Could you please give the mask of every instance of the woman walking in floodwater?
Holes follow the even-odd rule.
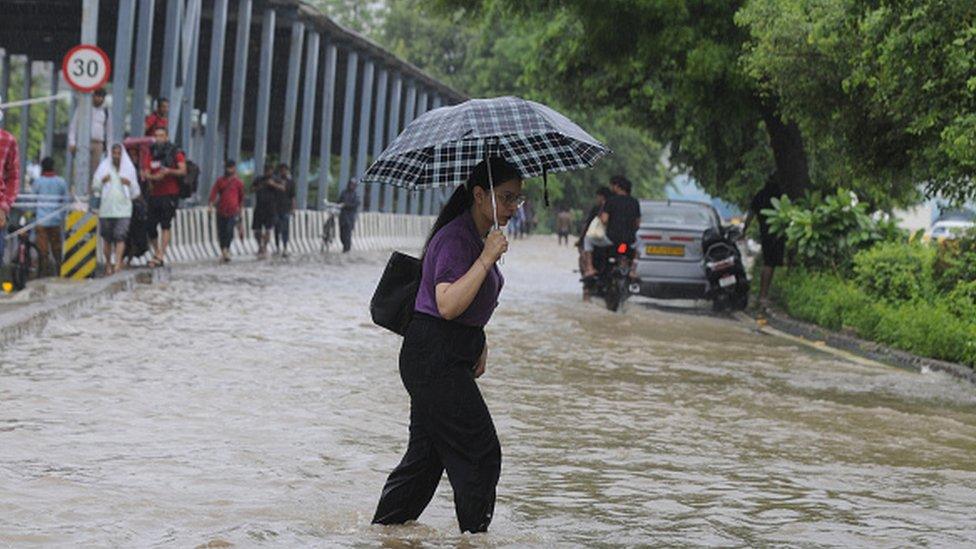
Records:
[[[496,206],[494,213],[487,164],[483,162],[474,167],[465,184],[457,189],[439,215],[424,250],[421,279],[413,317],[405,333],[399,359],[401,379],[410,397],[409,443],[405,454],[386,482],[372,523],[398,524],[417,519],[431,499],[445,469],[453,489],[458,522],[462,532],[485,532],[492,518],[501,463],[501,451],[491,416],[474,379],[485,373],[488,351],[484,328],[493,313],[504,281],[496,263],[507,250],[508,243],[501,230],[492,230],[494,217],[503,227],[522,204],[522,180],[516,168],[501,158],[490,158]]]

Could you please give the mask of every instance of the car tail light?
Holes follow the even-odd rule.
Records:
[[[627,253],[628,249],[628,245],[626,243],[621,243],[618,247],[617,249],[617,253],[622,255]]]
[[[671,236],[670,239],[671,241],[688,242],[693,242],[695,241],[695,237],[687,236]]]
[[[646,234],[647,235],[642,235],[639,237],[643,240],[655,240],[657,241],[662,240],[662,236],[660,235]]]

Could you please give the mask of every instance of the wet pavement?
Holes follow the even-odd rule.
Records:
[[[0,349],[0,545],[227,546],[568,546],[696,545],[957,546],[976,544],[976,388],[945,376],[853,363],[762,334],[733,319],[662,309],[634,299],[621,315],[579,302],[573,252],[542,238],[515,243],[503,266],[508,284],[488,334],[491,356],[481,386],[499,431],[504,458],[495,519],[488,535],[458,535],[447,478],[419,523],[395,528],[368,525],[381,487],[406,444],[408,401],[395,369],[399,339],[371,325],[366,305],[386,259],[381,255],[175,269],[169,284],[140,287],[94,306],[88,315],[50,322],[43,332]]]

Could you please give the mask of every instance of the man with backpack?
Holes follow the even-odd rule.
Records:
[[[152,146],[148,161],[143,166],[143,177],[149,182],[150,188],[148,207],[148,234],[154,257],[149,262],[150,267],[164,266],[165,253],[171,238],[171,226],[181,195],[187,194],[187,162],[183,152],[169,141],[168,129],[164,127],[157,127],[154,132],[155,142]],[[157,230],[157,226],[161,229],[161,233]]]

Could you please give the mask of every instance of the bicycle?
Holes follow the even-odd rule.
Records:
[[[39,275],[38,271],[40,259],[40,255],[38,247],[31,241],[29,232],[23,232],[17,236],[17,245],[11,260],[11,280],[14,291],[19,291],[25,288],[28,280],[32,277],[32,272],[35,278]],[[20,228],[23,224],[19,226],[14,225],[9,228],[9,232],[14,232]]]
[[[322,233],[322,239],[321,252],[324,253],[329,250],[333,243],[335,243],[337,238],[337,215],[340,210],[339,205],[326,202],[323,209],[326,213],[326,219],[323,224]]]

